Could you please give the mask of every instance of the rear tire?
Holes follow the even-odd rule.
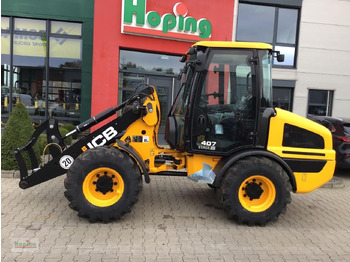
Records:
[[[268,222],[277,220],[278,216],[286,210],[286,205],[291,202],[291,197],[290,192],[292,189],[288,176],[279,164],[269,159],[261,157],[249,157],[240,160],[227,170],[221,181],[217,192],[217,196],[219,200],[224,206],[228,212],[228,217],[235,220],[239,223],[251,225],[264,225]]]
[[[142,189],[142,181],[140,171],[138,167],[127,153],[121,151],[113,147],[107,147],[103,146],[88,150],[79,156],[74,162],[68,171],[65,183],[65,195],[70,203],[69,205],[73,210],[78,211],[78,216],[87,218],[91,222],[101,221],[106,223],[112,220],[117,220],[123,217],[125,213],[130,212],[132,207],[138,200],[139,195]]]

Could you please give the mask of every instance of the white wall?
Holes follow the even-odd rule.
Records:
[[[294,100],[293,111],[305,117],[307,113],[308,89],[317,89],[334,90],[334,95],[332,116],[339,117],[350,118],[350,0],[303,0],[301,12],[301,17],[299,37],[299,45],[296,69],[273,69],[273,79],[296,80],[296,86],[294,92]]]

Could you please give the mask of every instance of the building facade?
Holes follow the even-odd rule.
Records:
[[[28,101],[27,109],[37,117],[57,116],[64,120],[83,120],[121,102],[140,84],[153,84],[157,89],[161,101],[162,125],[179,88],[178,76],[183,65],[178,60],[195,41],[256,41],[270,43],[275,49],[285,54],[285,62],[281,63],[274,62],[273,71],[274,105],[305,116],[309,114],[326,115],[345,118],[350,118],[350,65],[347,61],[350,55],[350,2],[342,0],[240,0],[202,1],[186,0],[180,1],[130,0],[78,1],[35,1],[39,9],[30,6],[23,0],[3,1],[2,19],[2,116],[8,114],[9,108],[19,101]],[[33,52],[30,59],[26,58],[30,52],[19,46],[19,42],[26,38],[36,40],[30,44],[47,47]],[[27,23],[26,18],[45,21],[46,32],[34,25],[17,27],[16,24]],[[61,43],[70,43],[69,47],[54,50]],[[34,97],[41,86],[40,98]],[[77,54],[81,43],[81,57]],[[50,79],[47,86],[45,79]],[[7,51],[3,46],[9,46]]]

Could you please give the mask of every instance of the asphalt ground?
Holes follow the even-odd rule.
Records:
[[[135,205],[132,211],[121,220],[107,224],[97,223],[91,224],[87,221],[78,217],[76,212],[70,209],[64,195],[63,176],[23,191],[18,186],[19,178],[1,178],[1,229],[1,261],[350,261],[350,171],[338,171],[336,176],[342,180],[342,186],[320,188],[308,194],[292,194],[292,203],[288,205],[287,212],[280,216],[278,220],[263,227],[256,226],[250,227],[228,220],[226,212],[216,199],[214,190],[205,185],[192,182],[185,177],[151,177],[151,184],[144,184],[139,202]],[[32,248],[23,248],[24,244]]]

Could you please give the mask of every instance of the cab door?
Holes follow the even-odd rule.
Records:
[[[196,88],[196,94],[194,102],[192,114],[191,135],[191,151],[206,154],[225,155],[240,147],[248,147],[253,145],[255,141],[254,136],[256,128],[257,105],[256,104],[256,84],[255,65],[251,62],[254,55],[253,51],[249,50],[212,50],[209,55],[209,59],[206,66],[206,70],[202,72]]]

